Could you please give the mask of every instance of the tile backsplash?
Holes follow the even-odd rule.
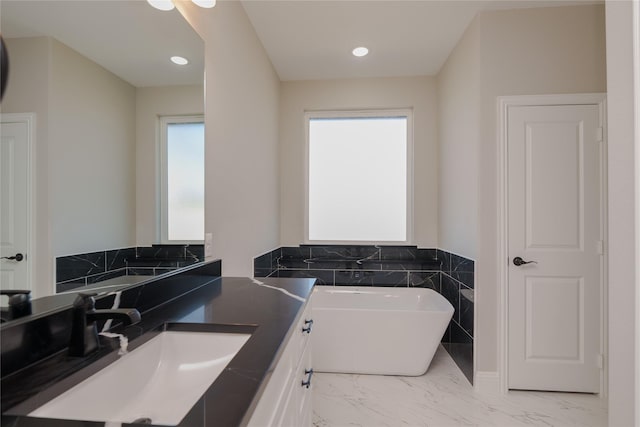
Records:
[[[337,286],[423,287],[433,289],[444,296],[453,305],[455,312],[442,340],[443,345],[471,383],[473,379],[474,287],[474,261],[440,249],[424,249],[413,246],[343,245],[301,245],[297,247],[281,247],[254,258],[254,277],[293,277],[316,278],[318,285]]]
[[[306,277],[317,278],[320,285],[395,286],[418,286],[425,287],[425,279],[430,276],[424,272],[438,272],[440,268],[436,250],[418,248],[414,246],[389,246],[323,245],[302,245],[298,247],[282,247],[254,259],[254,277]]]
[[[56,257],[56,292],[62,292],[82,287],[106,280],[126,275],[157,275],[204,260],[204,245],[186,245],[153,245],[149,247],[134,247]]]
[[[443,260],[441,275],[441,293],[454,306],[455,312],[443,339],[442,344],[469,380],[473,382],[473,350],[474,328],[474,261],[442,250],[438,250],[438,257]]]

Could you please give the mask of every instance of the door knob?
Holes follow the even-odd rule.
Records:
[[[536,264],[538,263],[535,261],[526,261],[524,260],[520,257],[515,257],[513,260],[513,264],[517,266],[520,266],[533,263]]]
[[[16,255],[8,257],[0,257],[0,259],[14,260],[19,262],[23,260],[24,259],[24,255],[20,253],[17,253]]]

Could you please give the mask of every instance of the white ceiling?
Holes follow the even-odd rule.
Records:
[[[520,0],[500,1],[418,0],[409,1],[395,0],[333,0],[317,0],[313,1],[295,0],[282,1],[274,0],[243,0],[242,3],[281,80],[299,80],[345,78],[436,75],[476,14],[483,10],[540,7],[597,3],[602,1]],[[355,58],[350,53],[353,48],[363,45],[369,48],[370,54],[363,58]]]
[[[562,0],[500,0],[496,1],[428,0],[242,0],[242,4],[281,80],[295,80],[428,75],[437,73],[475,15],[481,10],[555,6],[603,2],[599,0],[566,1]],[[0,27],[3,37],[52,36],[138,87],[202,83],[204,66],[202,41],[177,11],[163,12],[152,8],[143,0],[0,0]],[[172,54],[184,56],[193,61],[186,67],[180,68],[167,61]],[[365,58],[355,58],[350,53],[353,48],[362,45],[367,46],[371,53]]]
[[[204,46],[203,42],[178,11],[163,12],[150,7],[145,0],[117,0],[69,1],[47,0],[42,1],[24,0],[0,0],[0,30],[4,38],[43,36],[51,36],[104,67],[136,87],[173,85],[202,84],[204,76]],[[179,67],[168,61],[173,54],[183,56],[192,61],[187,66]]]

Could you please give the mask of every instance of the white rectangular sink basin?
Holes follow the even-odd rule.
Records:
[[[248,339],[250,334],[165,331],[54,399],[29,414],[34,417],[81,420],[116,423],[128,423],[144,418],[150,419],[152,424],[167,425],[177,425],[220,374]]]

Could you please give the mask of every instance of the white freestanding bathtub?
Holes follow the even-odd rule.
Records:
[[[313,295],[313,341],[312,352],[314,371],[323,372],[416,376],[423,375],[427,370],[454,312],[453,306],[441,295],[431,289],[421,288],[399,288],[332,286],[316,286]]]

